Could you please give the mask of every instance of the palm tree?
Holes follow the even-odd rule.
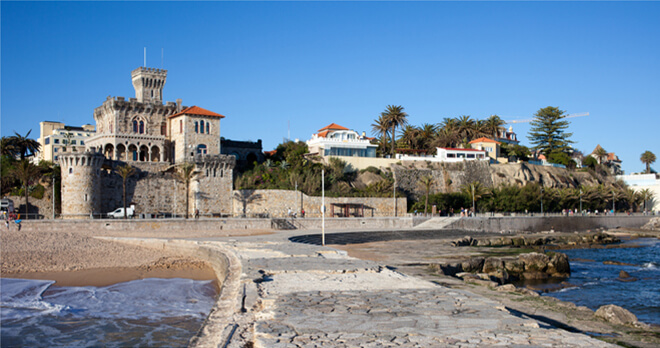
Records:
[[[653,199],[654,195],[652,191],[648,188],[645,188],[639,192],[640,196],[640,199],[643,201],[644,205],[644,211],[648,210],[647,209],[647,202]]]
[[[599,146],[594,152],[594,155],[597,157],[599,164],[603,164],[605,159],[606,159],[608,154],[606,150]]]
[[[388,105],[385,110],[385,111],[380,114],[389,125],[391,129],[391,136],[392,140],[391,155],[394,159],[395,151],[396,128],[405,126],[408,122],[407,121],[408,114],[403,111],[404,107],[400,106]]]
[[[641,156],[640,158],[641,162],[645,164],[646,166],[646,173],[649,174],[650,172],[650,164],[654,163],[656,160],[656,156],[650,151],[645,151]]]
[[[491,115],[490,117],[485,120],[484,129],[485,127],[485,132],[490,136],[497,138],[499,137],[499,132],[503,127],[506,123],[506,122],[502,120],[499,116],[495,115]]]
[[[178,166],[178,170],[176,174],[177,179],[184,183],[185,187],[186,204],[185,217],[187,220],[189,216],[189,188],[190,182],[196,178],[199,173],[198,171],[195,171],[195,164],[190,162],[185,162]]]
[[[402,135],[402,139],[405,144],[411,149],[418,149],[419,143],[420,129],[416,127],[411,125],[407,125],[403,130]]]
[[[385,153],[386,150],[387,140],[389,133],[389,123],[383,115],[381,115],[373,121],[375,122],[371,124],[372,128],[372,134],[377,137],[380,137],[380,145],[382,145],[381,153]]]
[[[471,199],[473,203],[474,212],[476,215],[476,210],[475,205],[476,201],[488,195],[488,188],[482,185],[481,182],[475,181],[476,182],[467,183],[461,186],[460,191]]]
[[[423,123],[419,129],[419,142],[418,146],[424,149],[428,149],[434,137],[437,132],[438,127],[435,124]]]
[[[13,170],[13,176],[20,180],[23,186],[24,193],[25,197],[25,218],[29,217],[28,216],[28,201],[29,193],[28,189],[31,182],[39,177],[40,173],[39,169],[27,159],[23,159],[17,163]]]
[[[22,136],[18,133],[16,131],[14,136],[10,137],[10,141],[14,148],[16,152],[20,155],[20,159],[22,160],[29,156],[33,156],[40,148],[40,144],[36,140],[27,138],[31,134],[31,130],[24,136]]]
[[[123,201],[124,215],[124,219],[127,219],[127,195],[126,191],[127,181],[129,177],[133,176],[136,172],[135,168],[128,164],[123,165],[125,166],[120,166],[115,169],[115,172],[122,178],[123,190]]]
[[[12,158],[12,159],[16,157],[18,154],[18,150],[15,145],[13,141],[13,137],[3,137],[1,138],[0,147],[0,151],[2,156],[7,156]]]
[[[468,115],[463,115],[458,117],[456,121],[456,126],[457,132],[459,136],[462,140],[470,140],[475,133],[476,128],[476,124],[474,120]]]
[[[419,182],[419,184],[423,186],[426,192],[425,207],[424,213],[427,214],[428,210],[427,211],[428,206],[430,190],[434,183],[434,179],[432,175],[429,175],[422,177]]]

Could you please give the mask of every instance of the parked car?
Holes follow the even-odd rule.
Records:
[[[124,218],[124,208],[122,207],[106,214],[110,218]],[[134,215],[135,211],[135,207],[134,205],[130,205],[130,206],[126,208],[126,216],[131,219]]]

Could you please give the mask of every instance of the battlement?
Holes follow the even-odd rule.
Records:
[[[161,75],[166,76],[167,74],[167,70],[163,69],[152,68],[144,67],[140,67],[132,71],[132,76],[134,77],[137,75],[146,73],[156,75]]]
[[[194,162],[198,165],[202,166],[207,165],[217,165],[222,164],[234,168],[236,163],[236,158],[231,155],[200,155],[198,154],[194,156]]]
[[[103,164],[105,157],[101,153],[94,151],[87,150],[87,151],[76,153],[72,152],[61,154],[58,158],[60,165],[63,169],[68,167],[79,166],[96,168],[100,168]]]

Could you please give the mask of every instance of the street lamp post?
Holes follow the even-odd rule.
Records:
[[[543,210],[543,193],[544,191],[542,186],[541,188],[541,213],[542,217],[544,215]]]
[[[615,192],[616,191],[612,190],[613,197],[612,208],[612,213],[614,216],[615,212]]]
[[[579,195],[580,201],[580,214],[582,214],[582,193],[583,193],[581,189],[580,192],[580,197]]]
[[[471,184],[473,206],[472,209],[473,216],[476,216],[475,201],[475,188],[474,184]]]

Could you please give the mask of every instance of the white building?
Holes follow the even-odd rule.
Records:
[[[647,210],[651,211],[660,212],[660,178],[658,174],[634,174],[630,175],[617,175],[616,180],[622,180],[631,188],[635,191],[638,192],[645,189],[649,189],[653,195],[653,199],[648,202]]]
[[[312,138],[306,142],[308,146],[310,154],[316,154],[322,156],[361,157],[376,157],[376,151],[377,145],[371,143],[371,138],[367,137],[363,131],[362,136],[355,131],[341,126],[334,123],[318,130],[318,133],[312,135]]]
[[[477,160],[490,160],[485,150],[473,149],[445,148],[436,148],[437,152],[435,156],[423,155],[418,156],[412,155],[396,154],[396,159],[403,161],[418,161],[441,162],[457,162]]]
[[[86,141],[91,137],[95,135],[95,126],[87,124],[80,127],[68,126],[61,122],[45,121],[40,123],[40,136],[38,140],[41,146],[38,156],[34,156],[40,160],[57,162],[59,154],[65,151],[85,151]]]

